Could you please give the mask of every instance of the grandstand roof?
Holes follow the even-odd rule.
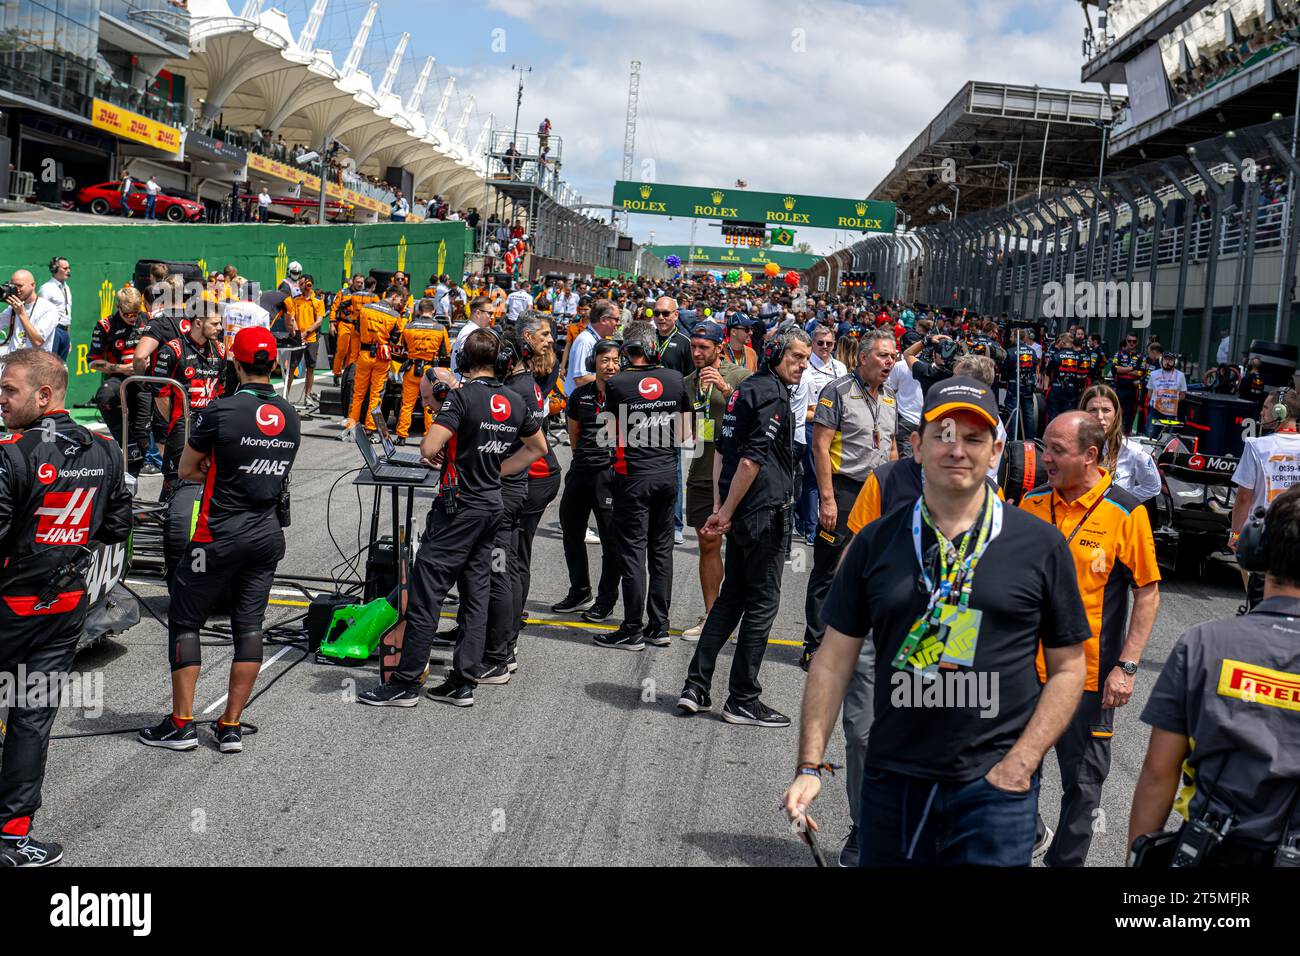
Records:
[[[952,160],[956,186],[961,189],[958,215],[1005,204],[1008,196],[1008,174],[1013,173],[1012,194],[1015,198],[1038,190],[1040,171],[1043,189],[1096,179],[1101,152],[1102,128],[1127,99],[1090,91],[1053,89],[969,81],[899,157],[893,169],[871,193],[869,199],[895,201],[912,226],[948,219],[947,212],[928,210],[941,204],[952,210],[956,195],[944,178],[944,160]]]

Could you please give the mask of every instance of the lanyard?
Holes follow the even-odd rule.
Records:
[[[860,397],[870,410],[872,417],[872,428],[873,450],[878,450],[880,446],[881,433],[879,427],[879,414],[880,398],[878,393],[874,401],[870,398],[867,387],[858,377],[856,371],[851,374],[861,393]]]
[[[931,595],[928,612],[959,588],[961,592],[960,600],[963,608],[968,604],[975,568],[988,546],[1000,533],[1003,517],[1002,504],[986,485],[985,506],[977,523],[979,530],[973,525],[962,538],[959,548],[954,548],[938,529],[931,518],[923,496],[919,497],[913,510],[912,533],[914,548],[922,580]],[[932,580],[925,564],[921,548],[921,523],[930,527],[939,542],[940,569],[938,581]],[[953,554],[950,567],[950,550]],[[971,552],[972,539],[975,547]]]
[[[1106,494],[1102,493],[1085,512],[1083,516],[1073,530],[1067,537],[1067,546],[1072,543],[1075,537],[1084,525],[1093,512],[1105,498]],[[1050,515],[1052,524],[1057,527],[1055,509],[1055,493],[1053,493],[1050,503]]]

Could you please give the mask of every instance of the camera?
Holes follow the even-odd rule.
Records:
[[[10,297],[18,296],[19,292],[18,286],[11,281],[6,281],[0,284],[0,300],[4,300]]]

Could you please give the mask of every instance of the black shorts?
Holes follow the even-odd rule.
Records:
[[[261,630],[276,569],[285,552],[285,540],[278,521],[273,512],[246,534],[205,544],[190,541],[178,565],[170,587],[169,622],[181,630],[199,630],[229,594],[229,617],[235,633]]]
[[[686,505],[685,512],[686,522],[689,526],[698,530],[702,528],[712,514],[714,509],[713,481],[689,481],[686,490]]]

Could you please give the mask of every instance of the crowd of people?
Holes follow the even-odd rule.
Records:
[[[371,706],[415,707],[422,697],[468,709],[482,688],[514,680],[538,526],[556,498],[569,589],[551,610],[597,624],[622,617],[591,639],[601,648],[638,652],[674,642],[673,565],[687,523],[696,533],[703,616],[679,633],[694,649],[677,704],[683,715],[711,712],[714,670],[724,643],[738,637],[720,713],[725,723],[782,729],[792,720],[763,697],[760,670],[783,597],[783,572],[796,543],[813,548],[803,599],[805,684],[797,768],[785,802],[792,821],[808,832],[834,720],[843,715],[853,827],[839,854],[844,865],[1085,863],[1109,765],[1115,710],[1129,703],[1159,607],[1159,571],[1146,501],[1162,488],[1148,446],[1130,436],[1169,428],[1189,387],[1175,356],[1131,333],[1114,353],[1082,327],[1059,329],[846,291],[824,295],[782,282],[727,286],[707,278],[530,281],[505,275],[431,276],[423,290],[405,273],[358,274],[329,294],[294,261],[279,289],[259,294],[233,265],[188,284],[165,267],[118,292],[115,311],[97,325],[89,359],[105,379],[97,401],[132,474],[158,449],[167,502],[194,496],[196,560],[169,565],[168,658],[173,711],[138,737],[145,745],[182,751],[199,746],[193,704],[202,625],[227,600],[235,649],[228,703],[213,731],[222,753],[243,750],[241,717],[262,660],[262,618],[284,547],[288,479],[300,441],[299,409],[271,389],[270,375],[305,376],[301,409],[315,410],[318,364],[347,387],[339,437],[370,441],[393,402],[398,445],[413,441],[440,485],[400,598],[405,635],[389,675],[358,698]],[[1270,616],[1300,612],[1300,566],[1290,545],[1300,534],[1300,491],[1292,491],[1300,400],[1292,389],[1269,390],[1248,365],[1232,385],[1258,402],[1269,431],[1243,454],[1232,541],[1259,587],[1242,622],[1203,625],[1179,641],[1142,715],[1155,728],[1133,808],[1130,843],[1165,825],[1182,763],[1193,769],[1245,747],[1272,755],[1218,774],[1215,805],[1201,790],[1184,809],[1188,834],[1232,811],[1214,847],[1222,862],[1261,862],[1294,836],[1287,820],[1300,750],[1283,708],[1256,708],[1229,720],[1204,688],[1218,685],[1224,632],[1256,673],[1288,674],[1295,655],[1265,635]],[[68,375],[56,349],[70,263],[58,258],[39,294],[30,271],[14,273],[0,320],[0,405],[13,438],[0,442],[0,540],[18,542],[0,589],[14,622],[0,666],[68,666],[85,604],[63,544],[121,540],[123,468],[67,469],[83,447],[113,450],[62,412]],[[32,836],[53,709],[12,717],[0,787],[0,859],[26,866],[58,861],[60,847]],[[1064,798],[1053,826],[1037,813],[1041,760],[1055,747]],[[90,490],[72,539],[50,534],[50,509]],[[456,629],[439,635],[440,610],[452,588],[459,594]],[[434,644],[454,649],[446,676],[429,681]],[[51,455],[53,485],[32,478]],[[142,372],[172,384],[121,383]],[[67,438],[50,444],[33,437],[46,427]],[[594,584],[589,549],[601,552]]]

